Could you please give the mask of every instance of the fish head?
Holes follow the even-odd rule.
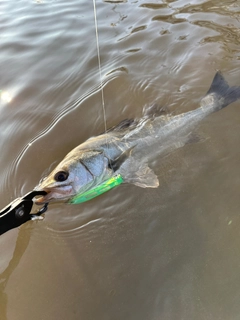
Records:
[[[110,176],[110,171],[108,164],[108,160],[102,151],[86,150],[80,152],[77,150],[73,150],[62,160],[52,172],[39,183],[35,190],[42,190],[47,192],[47,194],[36,199],[35,204],[43,204],[52,201],[66,201],[78,194],[85,192],[105,180]]]

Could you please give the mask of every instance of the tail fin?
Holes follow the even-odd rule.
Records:
[[[235,86],[231,87],[228,84],[221,73],[221,72],[218,71],[215,75],[210,88],[206,95],[206,97],[211,94],[214,94],[216,99],[218,103],[218,105],[216,109],[221,109],[227,106],[237,100],[240,99],[240,87]]]

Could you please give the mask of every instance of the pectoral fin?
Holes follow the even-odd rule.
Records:
[[[128,166],[124,165],[119,172],[122,176],[125,182],[133,184],[143,188],[156,188],[159,186],[159,182],[158,178],[151,168],[149,168],[147,164],[138,165],[138,169],[134,170],[134,166],[131,165],[131,161],[129,161]]]
[[[111,168],[114,172],[118,170],[121,166],[131,154],[132,151],[135,146],[132,147],[128,149],[124,152],[117,158],[113,160],[109,161],[109,168]]]

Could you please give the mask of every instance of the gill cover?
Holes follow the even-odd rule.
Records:
[[[101,175],[104,169],[105,161],[103,152],[99,151],[91,150],[89,150],[81,154],[80,162],[85,166],[85,167],[92,175],[97,177]]]

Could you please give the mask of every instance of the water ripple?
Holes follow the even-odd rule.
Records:
[[[28,319],[43,317],[51,319],[115,319],[117,314],[118,319],[191,319],[200,320],[204,318],[223,319],[239,319],[239,313],[239,266],[239,153],[239,109],[236,104],[208,118],[200,127],[208,138],[206,143],[188,145],[185,149],[155,161],[151,166],[159,177],[160,187],[154,190],[138,188],[132,185],[123,185],[89,202],[76,206],[61,204],[51,204],[43,221],[31,221],[1,237],[1,263],[6,269],[1,295],[1,318]],[[0,188],[2,206],[35,186],[44,170],[64,157],[67,152],[86,139],[104,130],[99,79],[93,8],[93,1],[65,0],[1,0],[0,5],[0,70],[0,89],[10,92],[13,101],[0,104],[0,137],[1,157]],[[239,85],[239,16],[240,8],[238,0],[136,0],[96,1],[98,30],[104,95],[108,126],[116,125],[121,119],[141,116],[143,107],[156,102],[171,112],[180,113],[196,108],[200,99],[206,92],[216,70],[221,68],[230,84]],[[13,245],[8,241],[14,235],[19,235],[13,258],[8,269],[6,259]]]
[[[140,7],[151,9],[157,10],[158,9],[167,8],[168,6],[168,4],[166,3],[144,3],[139,6]]]
[[[187,21],[187,19],[178,17],[174,14],[170,14],[172,15],[158,15],[153,17],[152,20],[153,21],[158,21],[167,22],[171,24],[176,24],[181,23]]]

